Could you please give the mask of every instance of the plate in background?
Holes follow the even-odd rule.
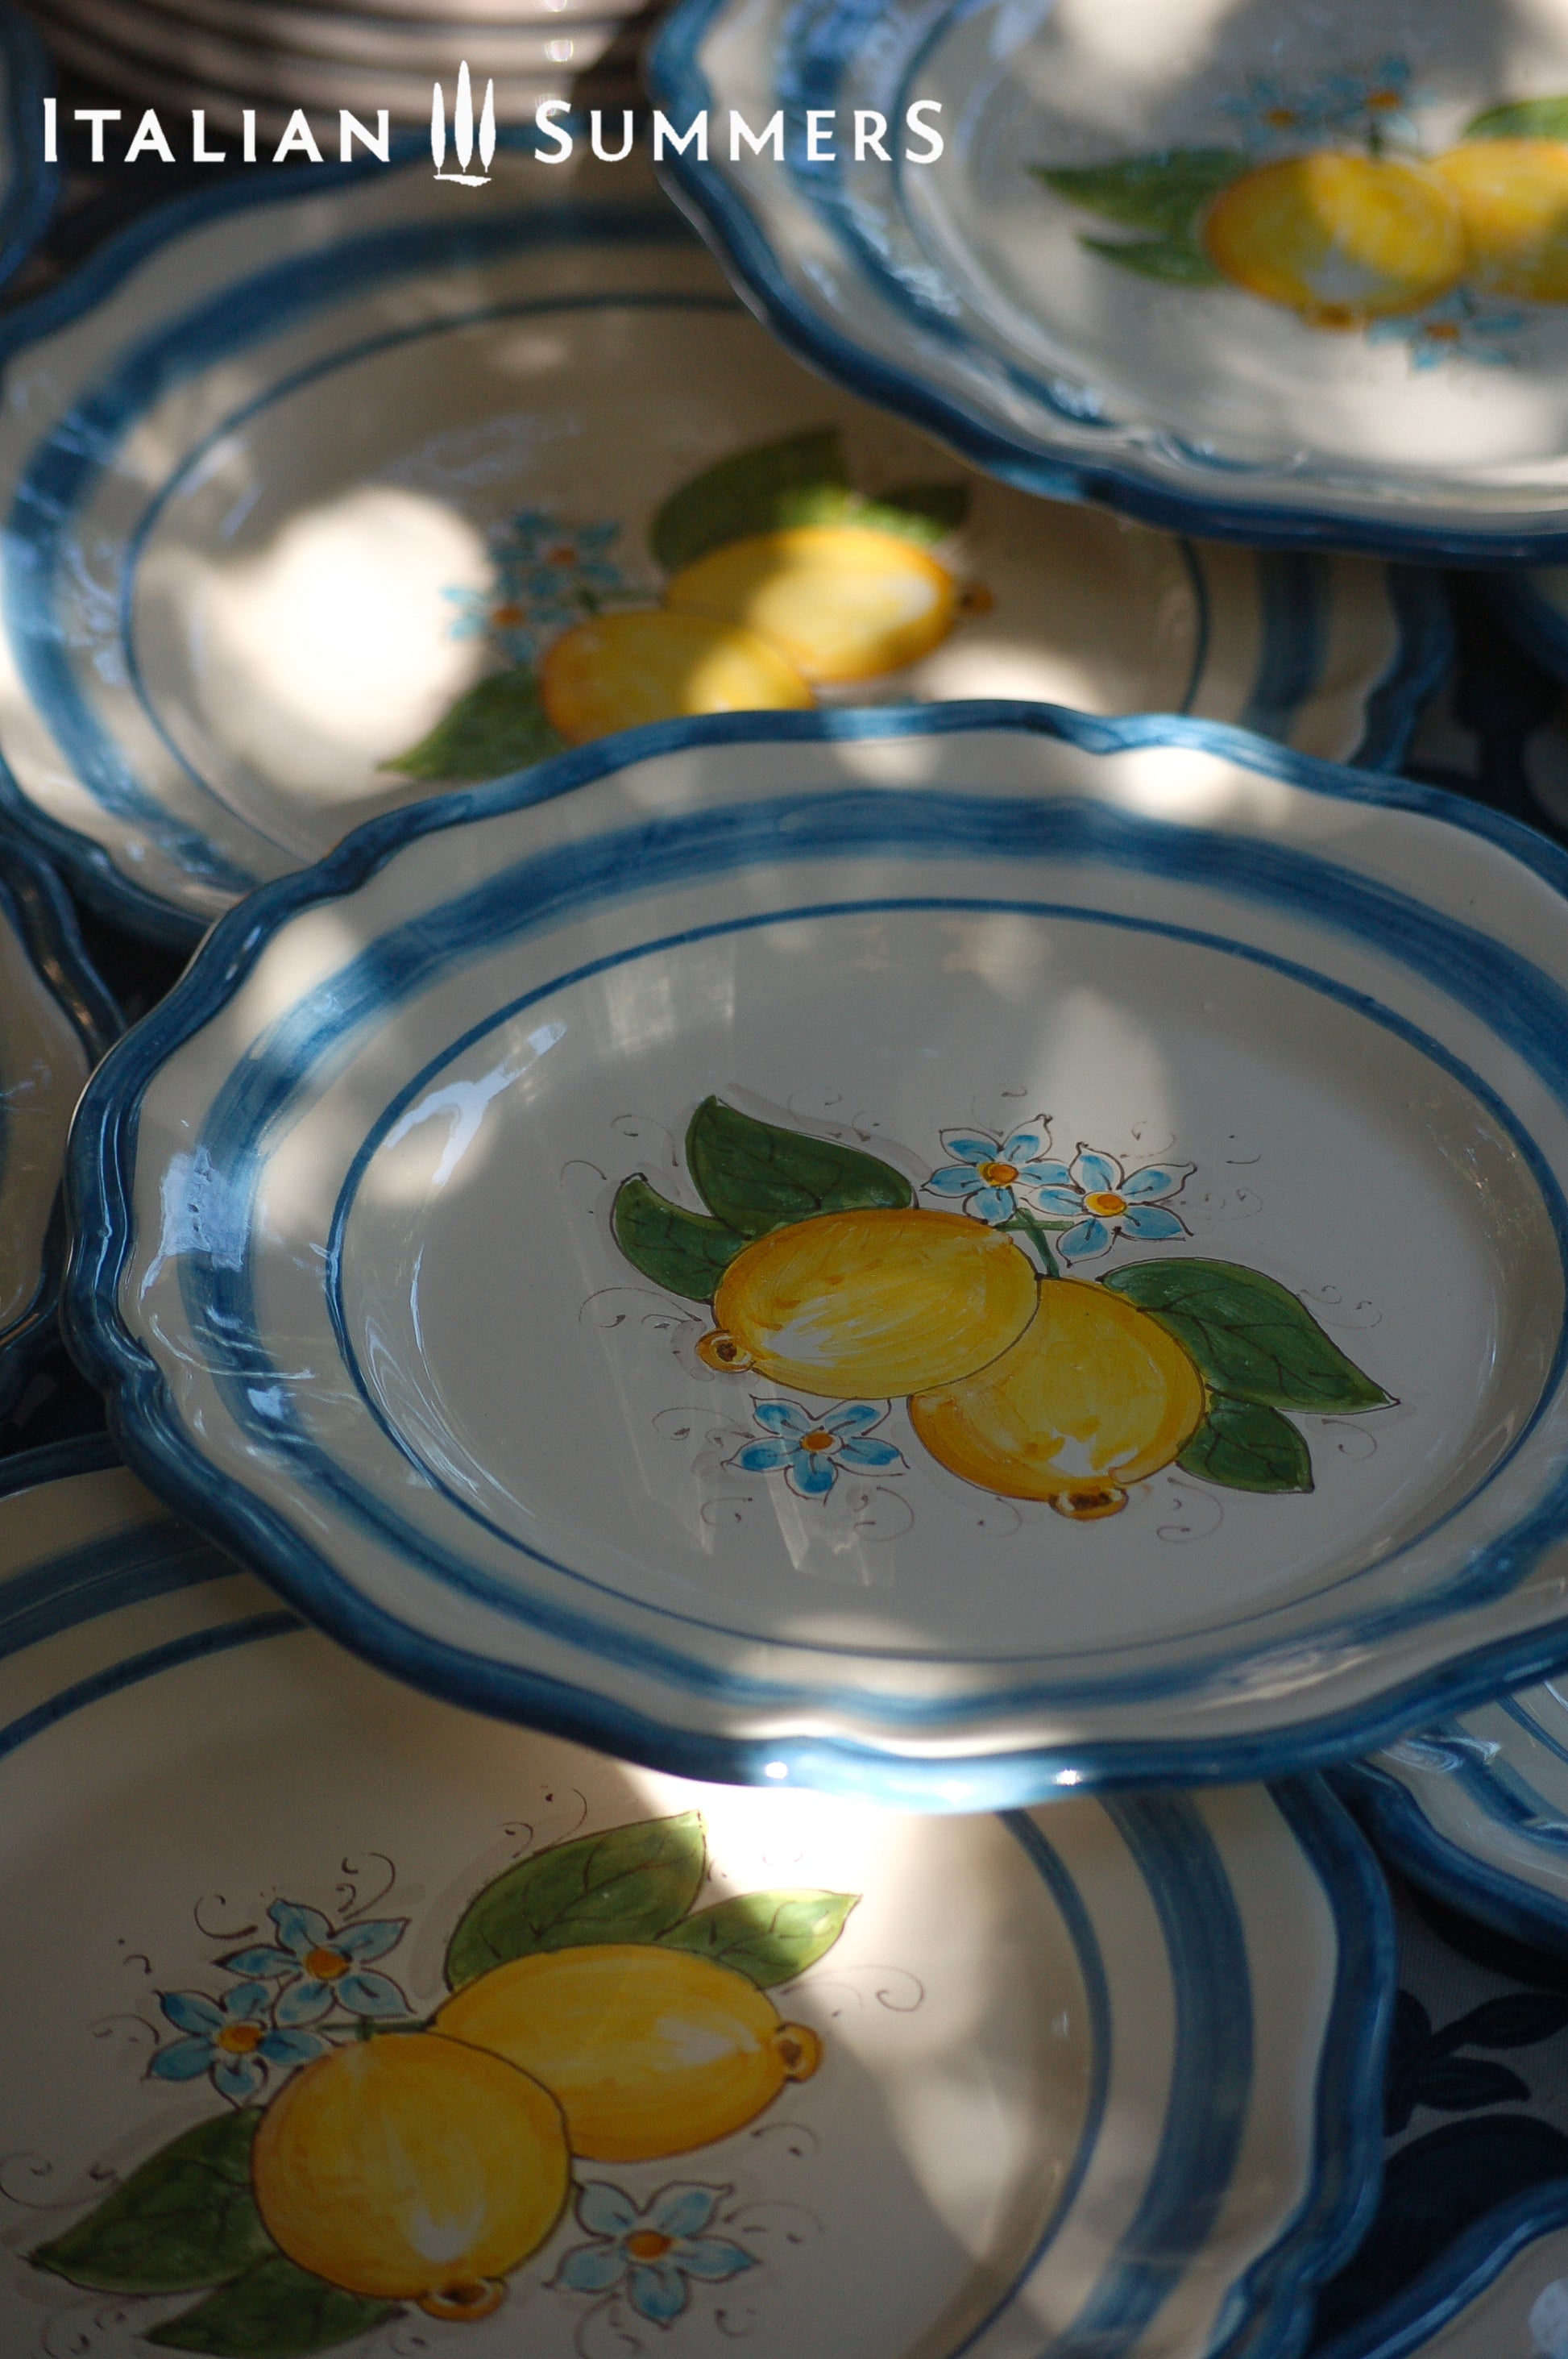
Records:
[[[1447,650],[1441,592],[1428,575],[1348,560],[1201,548],[1000,487],[800,369],[741,310],[638,166],[544,166],[503,148],[483,214],[462,213],[416,165],[272,190],[226,189],[167,208],[12,324],[0,467],[12,485],[0,727],[11,810],[124,922],[185,942],[252,886],[323,853],[354,821],[452,777],[500,774],[560,745],[533,684],[550,647],[599,605],[651,609],[676,597],[691,562],[791,516],[884,527],[877,577],[887,628],[860,626],[829,701],[1008,695],[1124,711],[1170,708],[1257,727],[1312,754],[1392,765]],[[812,685],[765,658],[761,687],[753,662],[728,701],[812,701]],[[645,715],[614,696],[599,714],[567,716],[568,734]],[[911,484],[918,497],[880,516],[866,506]]]
[[[998,474],[1054,495],[1095,498],[1203,534],[1518,562],[1568,551],[1568,281],[1560,266],[1509,247],[1509,207],[1552,206],[1568,112],[1568,8],[1553,0],[1524,23],[1506,8],[1444,0],[1413,14],[1399,0],[1290,13],[1224,0],[1144,0],[1108,12],[1089,1],[880,5],[880,0],[686,0],[661,27],[649,56],[654,97],[682,125],[702,106],[760,128],[781,107],[789,121],[788,156],[670,159],[671,181],[783,336],[831,375],[928,427]],[[946,143],[938,158],[898,128],[920,103]],[[854,159],[852,126],[868,110],[895,139]],[[1401,223],[1379,263],[1366,240],[1382,205]],[[1504,194],[1487,192],[1504,136],[1546,151],[1510,150]],[[807,111],[842,135],[807,156]]]

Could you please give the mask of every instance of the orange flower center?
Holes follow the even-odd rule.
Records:
[[[1299,119],[1296,111],[1288,107],[1279,106],[1266,110],[1264,119],[1270,126],[1279,129],[1287,129],[1294,125]]]
[[[979,1168],[980,1175],[989,1184],[995,1186],[1008,1186],[1018,1178],[1018,1168],[1010,1163],[1000,1159],[981,1164]]]
[[[673,2240],[660,2233],[650,2230],[640,2230],[627,2238],[625,2248],[631,2257],[638,2261],[648,2262],[659,2259],[670,2249]]]
[[[505,603],[492,609],[491,619],[493,626],[503,629],[514,627],[526,620],[525,610],[516,603]]]
[[[1451,322],[1433,322],[1427,325],[1422,332],[1429,340],[1443,342],[1456,342],[1460,340],[1462,332],[1457,324]]]
[[[1119,1214],[1126,1210],[1126,1200],[1117,1192],[1106,1190],[1087,1194],[1083,1200],[1086,1211],[1097,1216],[1112,1216]]]
[[[350,1962],[335,1950],[321,1947],[311,1951],[304,1961],[307,1971],[317,1980],[330,1983],[344,1975],[349,1970]]]
[[[838,1437],[823,1429],[816,1429],[802,1437],[799,1446],[806,1451],[816,1453],[832,1451],[836,1445]]]
[[[1401,97],[1398,92],[1389,89],[1381,89],[1369,93],[1367,103],[1369,110],[1382,112],[1397,111],[1401,105]]]
[[[576,551],[572,545],[566,543],[558,545],[549,552],[548,562],[560,567],[570,567],[576,562]]]
[[[260,2045],[265,2034],[262,2027],[253,2022],[237,2022],[227,2025],[217,2035],[215,2044],[225,2052],[236,2055],[249,2055]]]

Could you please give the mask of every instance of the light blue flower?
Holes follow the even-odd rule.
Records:
[[[1069,1184],[1068,1167],[1045,1158],[1048,1129],[1043,1118],[1011,1133],[1003,1141],[986,1134],[949,1131],[941,1133],[942,1145],[957,1160],[934,1172],[925,1187],[931,1192],[962,1198],[964,1211],[994,1226],[1011,1219],[1017,1209],[1017,1191],[1055,1188]]]
[[[571,2248],[562,2256],[554,2283],[577,2292],[601,2296],[623,2287],[633,2308],[647,2321],[666,2327],[687,2308],[691,2281],[719,2284],[758,2265],[754,2256],[726,2237],[708,2233],[725,2190],[678,2181],[665,2188],[640,2212],[625,2191],[609,2182],[589,2181],[578,2191],[576,2219],[593,2241]]]
[[[515,664],[534,661],[550,637],[599,612],[606,602],[631,594],[634,587],[607,554],[622,530],[614,521],[570,527],[545,510],[527,510],[492,531],[491,549],[495,572],[490,590],[450,589],[444,594],[458,610],[451,635],[458,638],[488,637]]]
[[[1420,136],[1414,112],[1430,101],[1413,89],[1409,61],[1391,53],[1363,69],[1334,73],[1311,85],[1300,85],[1266,76],[1251,77],[1243,94],[1219,102],[1222,111],[1239,122],[1249,147],[1292,148],[1328,137],[1359,137],[1375,150],[1390,140],[1416,145]]]
[[[288,1977],[290,1985],[278,1999],[276,2017],[281,2026],[297,2026],[318,2021],[336,2006],[359,2017],[408,2017],[413,2011],[403,1991],[384,1973],[365,1971],[370,1962],[389,1951],[401,1940],[408,1920],[363,1920],[335,1929],[321,1911],[282,1899],[268,1910],[281,1945],[254,1945],[233,1952],[218,1962],[231,1973],[266,1981]]]
[[[1163,1241],[1189,1234],[1183,1222],[1162,1202],[1181,1190],[1194,1165],[1147,1166],[1124,1176],[1121,1163],[1111,1156],[1082,1146],[1064,1180],[1065,1184],[1041,1190],[1036,1202],[1044,1218],[1072,1223],[1056,1241],[1056,1252],[1068,1262],[1095,1257],[1107,1252],[1118,1233],[1144,1242]]]
[[[1518,354],[1509,348],[1509,341],[1530,324],[1530,315],[1522,310],[1488,310],[1482,308],[1468,290],[1461,288],[1417,315],[1385,319],[1373,323],[1366,332],[1368,343],[1402,343],[1413,370],[1423,372],[1459,359],[1491,367],[1517,365]]]
[[[901,1451],[886,1440],[876,1439],[871,1430],[887,1415],[887,1404],[845,1403],[817,1417],[789,1401],[753,1399],[754,1419],[767,1438],[746,1443],[729,1463],[749,1473],[784,1471],[790,1486],[803,1497],[821,1497],[832,1490],[839,1470],[883,1471],[904,1463]]]
[[[270,2065],[291,2069],[324,2052],[329,2043],[314,2033],[278,2026],[274,2020],[273,1993],[264,1982],[253,1980],[240,1984],[217,2001],[197,1992],[158,1994],[163,2016],[186,2036],[158,2049],[148,2063],[148,2076],[183,2082],[208,2073],[221,2094],[239,2104],[261,2091]]]

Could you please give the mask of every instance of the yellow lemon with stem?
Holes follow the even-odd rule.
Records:
[[[355,2294],[416,2302],[437,2318],[474,2319],[490,2314],[503,2298],[505,2276],[547,2240],[566,2205],[570,2176],[566,2127],[559,2104],[538,2082],[501,2057],[431,2033],[398,2032],[336,2048],[287,2079],[263,2114],[252,2151],[253,2187],[263,2223],[282,2251],[304,2269]]]
[[[974,1375],[912,1398],[908,1409],[915,1432],[938,1462],[981,1488],[1005,1495],[1046,1502],[1069,1518],[1088,1519],[1115,1513],[1126,1504],[1129,1487],[1173,1461],[1203,1420],[1206,1400],[1199,1373],[1180,1345],[1148,1314],[1097,1283],[1076,1279],[1041,1279],[1035,1316],[1010,1349]]]
[[[725,1370],[753,1369],[776,1383],[815,1394],[896,1397],[966,1376],[1007,1349],[1034,1314],[1035,1267],[1010,1239],[969,1216],[912,1207],[867,1209],[819,1215],[768,1233],[743,1249],[727,1267],[713,1298],[718,1326],[697,1346],[708,1365]]]
[[[749,536],[710,550],[676,572],[666,587],[666,604],[671,610],[716,616],[756,632],[780,647],[807,681],[819,685],[850,682],[902,669],[933,650],[950,633],[959,610],[959,591],[951,574],[913,540],[873,527],[848,525],[792,527]]]
[[[1489,291],[1541,303],[1568,302],[1568,142],[1547,138],[1473,140],[1437,158],[1431,168],[1453,192],[1460,209],[1468,251],[1468,276]]]
[[[1290,308],[1316,328],[1351,330],[1374,318],[1414,312],[1457,284],[1466,265],[1465,237],[1459,200],[1446,180],[1424,163],[1324,150],[1283,159],[1246,173],[1219,192],[1206,211],[1200,234],[1208,256],[1227,279],[1263,299]]]
[[[738,622],[702,614],[653,608],[604,614],[574,627],[548,647],[540,670],[540,693],[547,719],[570,744],[580,744],[642,723],[704,713],[763,709],[806,709],[814,703],[811,689],[784,650]]]
[[[665,2158],[710,2144],[746,2125],[773,2102],[787,2082],[808,2079],[820,2062],[821,2041],[810,2027],[783,2021],[771,1999],[741,1973],[692,1951],[650,1944],[602,1944],[533,1954],[495,1967],[460,1990],[438,2012],[439,2032],[505,2060],[551,2090],[562,2107],[572,2153],[592,2160],[629,2162]]]

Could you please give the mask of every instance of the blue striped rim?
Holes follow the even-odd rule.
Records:
[[[1214,1839],[1190,1799],[1172,1794],[1106,1805],[1145,1885],[1162,1929],[1177,2015],[1162,2133],[1140,2204],[1059,2345],[1061,2359],[1125,2359],[1208,2241],[1231,2184],[1252,2093],[1251,1970],[1233,1889]],[[1224,2343],[1222,2359],[1285,2359],[1299,2342],[1284,2306],[1330,2274],[1364,2201],[1375,2199],[1379,2156],[1368,2092],[1377,2086],[1393,1979],[1388,1902],[1367,1854],[1318,1780],[1279,1788],[1273,1799],[1321,1886],[1336,1923],[1337,1948],[1333,1997],[1320,2065],[1308,2195],[1271,2251],[1253,2263],[1227,2302],[1246,2339]],[[0,1659],[52,1635],[230,1571],[175,1526],[136,1526],[27,1570],[18,1589],[0,1580]],[[1083,1896],[1040,1821],[1015,1812],[1004,1822],[1052,1895],[1079,1962],[1093,2055],[1088,2095],[1078,2147],[1048,2222],[1004,2293],[949,2355],[970,2352],[1040,2265],[1081,2190],[1104,2122],[1115,2034],[1104,1961]],[[45,1699],[0,1729],[0,1760],[74,1713],[193,1662],[299,1632],[297,1618],[282,1612],[250,1614],[131,1654]]]
[[[1372,1759],[1345,1763],[1329,1770],[1333,1783],[1367,1828],[1378,1849],[1414,1883],[1465,1915],[1480,1919],[1513,1940],[1556,1955],[1568,1957],[1568,1903],[1462,1844],[1433,1825],[1407,1784]]]
[[[64,1310],[73,1351],[113,1398],[111,1420],[127,1460],[194,1524],[252,1561],[344,1644],[411,1682],[500,1717],[518,1718],[687,1775],[750,1783],[776,1775],[779,1763],[802,1782],[908,1807],[980,1809],[1033,1800],[1060,1783],[1144,1783],[1269,1776],[1368,1748],[1422,1719],[1542,1673],[1563,1651],[1562,1625],[1541,1623],[1467,1647],[1354,1704],[1319,1709],[1296,1724],[1208,1738],[1081,1736],[994,1756],[983,1749],[934,1762],[853,1738],[753,1739],[704,1734],[615,1703],[600,1692],[416,1635],[370,1605],[282,1516],[207,1466],[184,1429],[162,1374],[120,1318],[117,1289],[134,1239],[130,1188],[140,1095],[162,1063],[221,1009],[249,975],[272,935],[299,911],[355,889],[395,853],[427,834],[557,797],[632,763],[706,746],[936,737],[1000,729],[1061,740],[1097,756],[1156,745],[1193,747],[1329,798],[1422,813],[1505,850],[1561,887],[1568,881],[1568,855],[1511,820],[1426,786],[1346,772],[1214,724],[1158,718],[1110,723],[1033,705],[976,704],[875,712],[745,715],[657,725],[566,755],[516,777],[402,810],[366,823],[315,869],[274,883],[217,925],[187,975],[90,1085],[73,1135],[70,1173],[77,1241]],[[1489,1011],[1517,1024],[1538,985],[1559,996],[1533,969],[1459,928],[1440,960],[1442,983],[1480,988]],[[1494,976],[1471,971],[1477,946],[1504,962]],[[1351,897],[1369,892],[1380,911],[1377,889],[1346,878]]]
[[[877,358],[840,332],[795,292],[755,211],[716,168],[700,168],[678,155],[661,166],[667,184],[786,344],[823,372],[869,399],[916,421],[993,474],[1048,497],[1093,499],[1174,531],[1274,546],[1312,546],[1475,563],[1544,563],[1568,556],[1568,526],[1553,530],[1531,524],[1525,510],[1511,527],[1407,522],[1404,489],[1377,515],[1322,502],[1301,507],[1221,495],[1214,483],[1246,473],[1172,437],[1162,447],[1184,459],[1196,481],[1190,491],[1152,480],[1134,454],[1108,446],[1090,453],[1057,447],[926,383],[914,369]],[[708,32],[734,0],[678,0],[643,54],[643,75],[653,101],[679,121],[717,105],[700,55]],[[1047,403],[1076,429],[1102,421],[1053,387]],[[921,332],[933,333],[932,318],[921,312]]]

